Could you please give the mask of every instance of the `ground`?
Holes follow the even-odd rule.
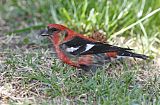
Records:
[[[27,29],[22,27],[31,26],[26,21],[30,20],[22,17],[21,15],[21,12],[16,11],[15,14],[18,12],[21,17],[12,16],[14,17],[10,20],[6,19],[2,16],[0,18],[0,85],[0,104],[4,105],[9,104],[32,105],[43,104],[47,105],[56,104],[91,104],[98,105],[96,104],[131,105],[147,105],[160,105],[160,61],[158,53],[156,52],[159,48],[157,42],[152,45],[156,47],[147,47],[149,48],[143,52],[150,56],[152,56],[150,60],[131,59],[127,59],[109,63],[104,68],[103,70],[99,70],[94,74],[90,75],[90,73],[79,76],[77,76],[78,70],[74,68],[64,64],[55,57],[52,48],[52,44],[48,41],[46,37],[42,37],[38,35],[39,32],[43,26],[39,28]],[[136,37],[132,37],[136,34],[138,38],[139,33],[133,29],[129,34],[131,34],[131,37],[127,36],[113,37],[107,42],[114,44],[125,47],[129,46],[135,49],[138,53],[142,52],[142,46],[140,44],[143,40],[146,47],[145,37],[141,36],[142,40],[136,40]],[[153,42],[152,39],[158,40],[159,37],[151,37],[148,42]],[[143,32],[148,32],[143,29],[144,28],[142,23],[140,26]],[[36,16],[40,18],[40,14],[37,13]],[[95,11],[92,8],[90,14]],[[65,13],[64,7],[61,12]],[[160,34],[157,30],[153,32]],[[30,17],[30,14],[27,14],[27,17]],[[94,17],[90,17],[91,21]],[[117,24],[121,24],[116,20]],[[13,32],[12,33],[13,29],[17,31]],[[16,19],[17,23],[13,20]],[[73,24],[72,22],[67,24]],[[77,30],[80,28],[74,28]],[[80,33],[83,30],[79,30]],[[114,27],[113,29],[113,30],[115,34]],[[86,31],[83,33],[87,33]],[[68,16],[67,14],[64,15]]]
[[[72,77],[72,74],[77,71],[65,65],[64,64],[61,71],[59,67],[63,65],[56,59],[54,59],[54,55],[52,52],[52,48],[47,46],[43,46],[37,43],[40,43],[38,42],[30,44],[23,44],[24,36],[4,35],[1,32],[0,41],[1,48],[0,57],[1,61],[0,62],[1,69],[0,82],[1,82],[0,89],[0,102],[4,104],[15,103],[22,104],[27,103],[25,104],[50,103],[78,103],[80,100],[80,103],[85,103],[89,102],[89,98],[92,98],[90,102],[95,104],[99,101],[97,94],[92,91],[99,92],[108,92],[111,88],[111,92],[118,95],[120,91],[122,95],[123,94],[131,94],[131,93],[136,91],[140,91],[140,94],[137,93],[137,95],[146,95],[148,100],[142,99],[153,103],[156,101],[158,102],[159,88],[159,82],[160,70],[157,64],[154,60],[148,62],[140,60],[129,60],[121,62],[115,62],[107,66],[104,71],[100,71],[96,74],[92,76],[76,77]],[[42,40],[42,38],[38,38],[41,36],[35,36],[37,32],[33,32],[28,36],[32,39],[29,40]],[[1,26],[1,29],[8,30],[4,23],[4,26]],[[113,95],[108,93],[98,93],[100,94],[104,94],[104,96]],[[120,96],[109,96],[111,98],[122,97]],[[80,86],[79,89],[75,88],[76,84]],[[138,97],[140,96],[135,96],[135,104]],[[117,87],[112,89],[112,85]],[[70,69],[68,71],[64,70],[68,68]],[[100,90],[102,89],[110,89],[108,90]],[[101,72],[104,72],[103,76]],[[108,80],[102,80],[104,79],[110,79]],[[121,91],[117,89],[122,89]],[[74,85],[72,84],[76,82]],[[125,89],[121,88],[127,88]]]

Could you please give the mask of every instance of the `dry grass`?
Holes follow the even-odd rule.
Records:
[[[75,104],[74,100],[80,100],[85,103],[88,98],[90,93],[84,93],[75,97],[69,96],[58,97],[52,98],[52,95],[48,95],[46,92],[47,89],[51,88],[50,85],[52,84],[47,84],[40,80],[34,79],[35,78],[29,75],[32,74],[36,73],[40,74],[38,72],[44,73],[45,77],[42,78],[47,78],[49,79],[51,75],[51,71],[48,71],[55,62],[54,62],[52,57],[51,50],[44,49],[43,46],[35,45],[37,44],[31,45],[19,45],[19,41],[21,41],[23,37],[17,36],[7,36],[1,35],[0,38],[1,41],[0,44],[3,47],[0,53],[0,65],[1,69],[0,82],[0,103],[3,104],[7,104],[11,103],[22,104],[26,103],[31,104],[40,104],[48,102],[61,104],[65,102],[66,103]],[[122,61],[126,63],[124,66],[124,64],[120,62],[114,63],[107,67],[105,74],[109,76],[111,78],[116,78],[122,76],[123,73],[131,72],[135,72],[135,80],[136,84],[137,84],[144,89],[152,88],[154,83],[155,87],[153,88],[159,88],[159,83],[160,81],[158,80],[160,75],[160,69],[157,64],[157,62],[152,62],[136,61],[128,59],[129,60]],[[40,64],[36,64],[36,69],[38,70],[35,70],[27,65],[25,65],[21,64],[26,62],[24,58],[25,57],[30,54],[34,56],[31,59],[33,60],[32,63],[36,57],[41,57],[37,60],[39,60]],[[135,84],[131,84],[128,88],[133,89],[135,85]],[[126,68],[131,70],[127,71],[124,71]],[[59,74],[57,74],[57,76],[62,76]],[[65,94],[65,91],[61,93]],[[71,77],[74,78],[79,78],[77,77]],[[26,59],[30,59],[31,58],[26,58]],[[18,60],[20,60],[19,64]],[[41,53],[38,52],[40,51]],[[133,69],[136,68],[138,69]],[[95,102],[96,104],[96,99]]]
[[[158,7],[158,0],[151,3],[145,0],[137,4],[137,0],[133,0],[133,2],[107,2],[104,0],[100,7],[93,1],[89,2],[86,0],[79,5],[79,2],[67,1],[69,2],[60,1],[60,3],[50,2],[50,4],[42,0],[34,2],[30,1],[19,1],[15,0],[14,2],[10,1],[4,2],[4,7],[1,7],[0,28],[0,100],[0,104],[5,105],[10,104],[27,105],[48,104],[46,105],[55,104],[100,104],[148,104],[160,105],[160,71],[159,42],[159,26],[157,25],[159,21],[158,16],[152,16],[148,17],[143,21],[137,21],[146,16]],[[109,43],[125,47],[130,47],[135,49],[135,51],[154,56],[155,60],[147,61],[128,59],[107,64],[105,70],[99,70],[93,75],[83,75],[80,77],[75,76],[79,71],[59,62],[59,60],[55,59],[50,43],[44,38],[37,35],[38,31],[35,29],[41,29],[45,24],[53,22],[58,23],[62,21],[73,29],[86,33],[94,29],[101,29],[107,33],[107,39],[109,36]],[[123,35],[118,35],[113,33],[125,31]],[[128,30],[126,27],[131,25],[135,25]],[[142,13],[140,17],[136,17],[135,13],[139,14]],[[103,8],[105,3],[110,8]],[[11,34],[5,33],[13,31],[15,32]],[[94,5],[96,8],[89,8]],[[136,7],[132,8],[136,3]],[[55,8],[52,6],[56,4]],[[142,7],[144,3],[146,6]]]

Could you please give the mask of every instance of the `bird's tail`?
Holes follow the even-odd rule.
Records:
[[[141,54],[134,53],[129,51],[119,51],[117,55],[120,56],[125,56],[129,57],[138,58],[146,60],[148,57],[148,56]]]

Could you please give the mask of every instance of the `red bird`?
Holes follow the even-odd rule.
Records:
[[[100,42],[98,42],[95,40],[82,35],[82,34],[77,33],[70,29],[62,25],[58,24],[49,24],[46,31],[45,29],[41,34],[43,36],[48,36],[49,38],[52,42],[56,53],[59,59],[63,61],[65,63],[72,66],[83,69],[83,70],[87,71],[89,70],[94,71],[98,68],[101,67],[108,62],[110,62],[112,58],[126,57],[124,56],[131,57],[145,59],[149,58],[145,55],[139,54],[137,54],[129,51],[133,50],[128,48],[123,48]]]

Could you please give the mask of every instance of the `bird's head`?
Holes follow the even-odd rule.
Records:
[[[54,35],[63,31],[71,30],[66,27],[62,25],[58,24],[48,24],[47,29],[42,31],[40,34],[42,36],[54,36]]]

